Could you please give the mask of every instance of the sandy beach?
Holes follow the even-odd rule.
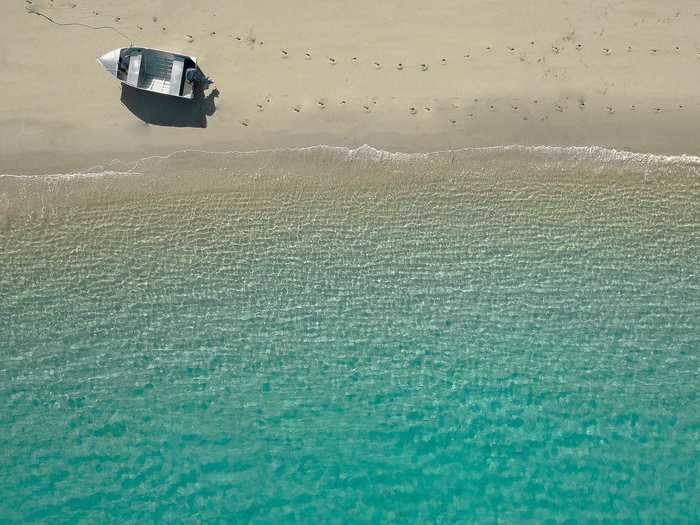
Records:
[[[393,151],[429,151],[491,145],[519,144],[595,145],[640,152],[697,154],[696,130],[700,108],[700,5],[689,0],[661,3],[650,0],[574,3],[546,0],[517,3],[501,1],[371,2],[257,1],[152,2],[88,0],[14,0],[4,5],[1,63],[5,87],[0,110],[0,172],[35,173],[79,170],[114,159],[129,159],[187,149],[231,151],[324,144],[354,146],[366,144]],[[95,63],[97,55],[131,43],[198,56],[202,69],[216,82],[201,105],[200,125],[163,126],[145,122],[122,102],[122,87]]]

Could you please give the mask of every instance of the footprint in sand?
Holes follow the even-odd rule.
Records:
[[[296,106],[292,106],[293,111],[297,113],[299,113],[301,111],[302,107],[299,105],[294,105]]]
[[[164,26],[161,28],[162,32],[164,32],[168,29]]]
[[[369,113],[371,112],[371,106],[369,104],[365,104],[361,107],[363,107],[364,112]]]
[[[633,50],[632,46],[630,45],[628,45],[627,50],[628,53],[631,53]]]
[[[331,65],[335,66],[337,62],[336,62],[335,58],[331,57],[329,57],[328,60]]]
[[[404,65],[402,63],[398,63],[397,66],[397,70],[402,71],[404,69]]]
[[[249,126],[249,122],[248,119],[244,119],[240,121],[240,124],[245,127],[247,127]]]
[[[511,46],[507,46],[507,48],[506,48],[509,53],[513,53],[515,52],[515,48]]]
[[[152,19],[153,22],[156,23],[158,22],[158,18],[157,16],[153,16]]]
[[[268,96],[265,98],[265,102],[269,104],[271,101],[272,100],[270,96]]]
[[[606,106],[605,110],[606,108],[607,113],[612,114],[615,112],[614,108],[611,106]]]
[[[421,71],[427,71],[428,69],[428,68],[427,64],[423,64],[425,63],[421,64],[420,67]]]
[[[650,54],[655,55],[658,53],[658,49],[657,49],[654,48],[649,50]]]
[[[474,118],[474,113],[468,113],[467,116],[467,118],[472,119]]]
[[[264,111],[264,107],[263,105],[258,103],[256,106],[258,112],[262,112]]]
[[[143,27],[139,25],[136,26],[138,30],[143,30]]]
[[[554,109],[558,112],[563,112],[563,107],[559,104],[555,104]]]
[[[447,63],[447,60],[444,58],[441,59],[441,63],[444,67]]]
[[[281,57],[284,59],[288,58],[288,51],[287,51],[284,49],[282,49],[281,52]]]
[[[662,108],[660,107],[656,107],[655,109],[654,107],[654,112],[657,113],[658,113],[662,112]]]
[[[193,43],[194,41],[194,37],[191,35],[186,34],[185,36],[188,43]]]
[[[352,62],[357,63],[359,61],[358,57],[352,57]]]
[[[382,67],[381,63],[374,61],[376,62],[373,62],[374,67],[378,70],[382,69]]]
[[[425,106],[424,109],[424,111],[429,112],[433,109],[429,106]]]
[[[559,54],[560,50],[558,46],[552,46],[552,52],[555,54]]]
[[[675,46],[675,48],[674,48],[676,52],[676,53],[680,53],[680,48],[679,46]]]
[[[608,48],[603,48],[602,50],[602,54],[607,56],[611,54],[611,50]]]
[[[211,35],[212,37],[216,35],[216,32],[215,31],[211,31],[210,33],[210,37]]]
[[[519,109],[520,108],[516,105],[511,105],[511,109],[514,111],[518,111]]]
[[[535,41],[532,41],[532,40],[528,43],[532,46],[536,45],[535,44]]]
[[[340,103],[341,105],[345,105],[346,104],[346,100],[341,100]]]
[[[631,105],[630,108],[632,111],[636,111],[637,107],[636,109],[636,105]]]
[[[326,109],[326,104],[325,100],[322,99],[317,101],[317,106],[318,104],[319,109]]]
[[[577,51],[581,51],[583,47],[583,44],[581,43],[577,43],[575,46],[575,48]]]
[[[583,99],[579,99],[578,104],[579,109],[583,110],[584,108],[585,110],[585,101]]]
[[[455,123],[456,125],[457,121],[453,119],[450,119],[449,122],[454,125]]]
[[[305,58],[306,60],[310,60],[311,58],[311,53],[308,51],[306,51],[305,54]]]
[[[485,49],[486,52],[491,52],[492,48],[492,46],[488,45],[490,46],[486,46]]]
[[[494,111],[495,110],[495,106],[494,105],[490,105],[489,108],[490,111]]]
[[[114,20],[116,22],[120,22],[121,18],[119,17],[115,17]]]
[[[533,101],[531,101],[535,104],[538,104],[539,103],[538,99],[533,99]]]
[[[414,107],[413,106],[409,107],[409,114],[412,115],[416,115],[417,111],[418,110]]]
[[[468,60],[471,58],[471,54],[468,53],[464,55],[464,57],[467,61]]]
[[[684,108],[684,104],[683,106],[682,104],[678,106],[679,111],[680,110],[683,110]]]

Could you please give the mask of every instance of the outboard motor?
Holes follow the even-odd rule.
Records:
[[[196,83],[201,85],[203,89],[207,89],[213,82],[207,76],[202,73],[200,69],[195,67],[196,68],[188,68],[185,72],[185,80],[194,84]]]

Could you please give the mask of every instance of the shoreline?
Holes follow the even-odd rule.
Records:
[[[144,162],[157,161],[169,162],[179,156],[198,156],[201,160],[207,155],[218,157],[233,156],[248,158],[258,155],[277,154],[313,153],[325,150],[335,154],[346,154],[348,161],[374,161],[423,159],[427,156],[437,156],[449,154],[487,153],[502,154],[512,153],[551,156],[551,160],[604,162],[613,161],[623,162],[632,161],[667,163],[700,164],[700,155],[678,152],[657,152],[637,151],[590,144],[500,144],[428,150],[387,150],[370,144],[346,145],[320,143],[308,145],[270,147],[255,149],[208,149],[186,148],[170,151],[148,152],[144,155],[138,155],[134,152],[124,154],[120,157],[109,157],[117,152],[105,152],[102,158],[98,152],[84,158],[93,160],[79,167],[73,167],[75,159],[62,163],[56,160],[56,152],[30,155],[24,154],[11,157],[23,171],[0,172],[0,178],[46,177],[112,174],[131,174],[134,166]],[[60,166],[55,171],[48,171],[53,166]]]
[[[15,218],[48,218],[60,210],[77,210],[123,202],[175,197],[179,199],[203,195],[213,198],[224,194],[289,198],[301,191],[309,194],[366,191],[370,188],[381,188],[392,193],[429,186],[440,180],[449,186],[460,180],[465,184],[488,184],[494,191],[522,183],[527,174],[543,174],[542,182],[567,185],[588,184],[601,187],[606,193],[622,186],[633,186],[653,180],[674,187],[685,184],[690,192],[697,185],[700,156],[637,153],[594,146],[537,146],[517,145],[467,148],[415,153],[392,152],[365,145],[355,148],[325,145],[299,148],[278,148],[247,151],[226,151],[182,150],[164,155],[147,156],[130,162],[115,161],[76,172],[57,172],[46,174],[0,174],[0,236]]]
[[[247,153],[259,151],[310,148],[321,146],[354,149],[367,145],[378,150],[396,153],[430,153],[468,149],[521,147],[532,148],[599,148],[635,154],[646,154],[660,156],[698,156],[700,152],[693,128],[700,119],[700,111],[666,118],[652,115],[635,119],[642,125],[627,119],[623,126],[611,127],[609,122],[589,123],[583,128],[574,119],[564,120],[558,125],[534,126],[529,132],[501,123],[474,129],[470,140],[466,140],[454,130],[440,132],[436,131],[429,135],[371,131],[351,135],[322,130],[311,132],[273,132],[264,137],[256,137],[234,142],[215,141],[203,135],[197,140],[180,141],[175,136],[170,140],[159,139],[141,146],[124,149],[116,147],[104,148],[104,144],[116,144],[111,140],[89,142],[81,148],[72,148],[69,144],[54,149],[16,150],[5,147],[0,165],[0,174],[19,175],[34,175],[78,172],[116,163],[126,164],[153,156],[167,156],[182,151],[191,151],[213,153]]]

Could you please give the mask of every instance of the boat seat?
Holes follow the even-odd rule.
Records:
[[[172,66],[169,89],[169,94],[172,95],[179,96],[181,88],[184,66],[184,58],[179,57],[175,57]]]
[[[142,59],[142,55],[134,55],[130,56],[128,73],[126,83],[131,86],[138,87]]]

